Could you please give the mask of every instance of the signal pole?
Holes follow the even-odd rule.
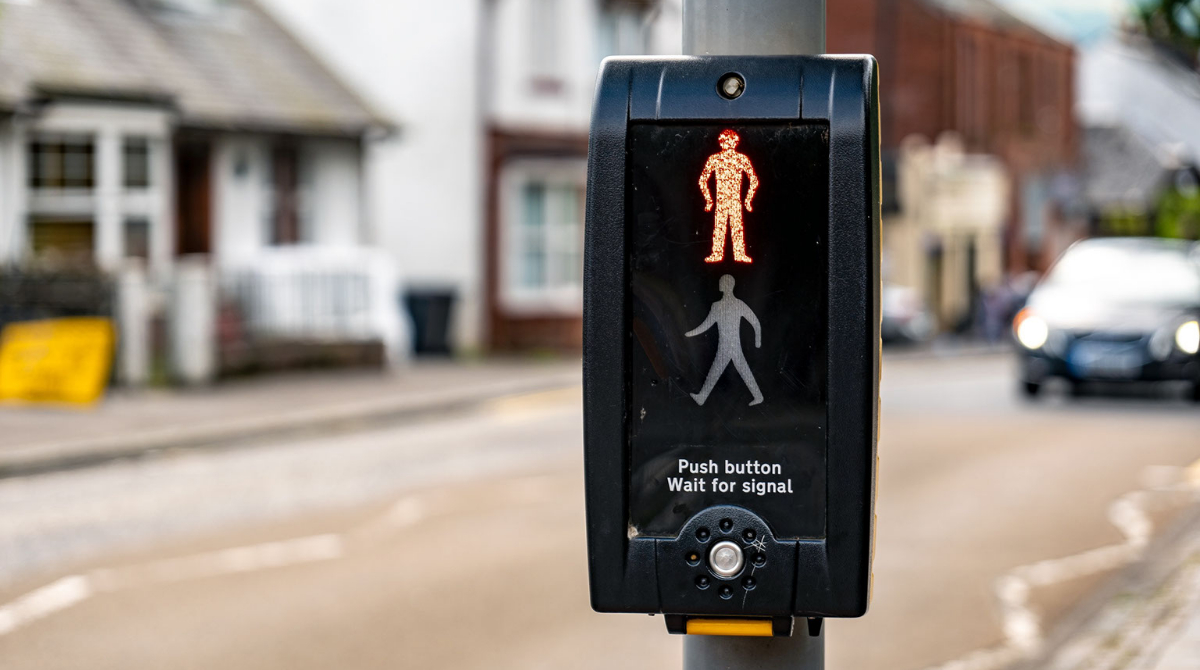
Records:
[[[825,0],[683,0],[683,53],[687,55],[819,55],[825,52]]]
[[[690,55],[818,55],[825,52],[825,0],[683,0],[683,53]],[[811,636],[804,620],[798,620],[792,636],[763,638],[687,635],[683,637],[683,670],[822,670],[824,666],[824,625],[817,636]]]

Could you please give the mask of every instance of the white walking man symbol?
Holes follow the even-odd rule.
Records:
[[[748,405],[753,406],[763,402],[763,398],[743,353],[740,338],[740,322],[744,318],[754,327],[756,348],[761,348],[761,326],[754,313],[745,303],[733,295],[735,280],[731,275],[723,275],[718,282],[723,297],[712,304],[709,314],[702,324],[685,334],[689,338],[705,332],[716,324],[719,338],[715,359],[700,392],[689,395],[702,407],[723,373],[731,362],[754,397]]]

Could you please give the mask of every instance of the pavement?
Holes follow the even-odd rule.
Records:
[[[493,359],[471,363],[445,361],[419,362],[394,371],[306,372],[227,381],[213,386],[182,390],[116,390],[96,405],[85,408],[0,405],[0,478],[95,464],[113,459],[134,457],[158,450],[220,446],[273,436],[359,428],[381,422],[404,420],[441,412],[462,411],[491,398],[580,384],[581,368],[579,360],[529,361],[514,359]]]
[[[1152,489],[1154,495],[1184,497],[1192,503],[1190,511],[1146,550],[1143,560],[1131,565],[1093,598],[1093,607],[1080,607],[1086,615],[1073,626],[1064,626],[1066,635],[1028,666],[1051,670],[1200,670],[1200,507],[1195,506],[1200,490],[1200,467],[1192,467],[1176,481],[1160,482]]]
[[[588,607],[582,490],[580,389],[569,386],[501,395],[453,412],[257,438],[252,448],[159,450],[142,457],[0,480],[0,657],[7,668],[226,668],[251,670],[438,666],[469,669],[680,667],[680,638],[667,636],[660,617],[594,614]],[[1200,413],[1183,399],[1142,394],[1072,398],[1053,390],[1032,404],[1018,398],[1011,357],[985,354],[942,358],[884,358],[874,598],[865,618],[827,622],[827,666],[834,670],[985,670],[1041,661],[1098,631],[1096,620],[1114,604],[1154,601],[1189,561],[1184,550],[1142,583],[1126,575],[1192,535],[1200,454]],[[1186,631],[1183,620],[1146,609],[1149,633],[1131,635],[1131,644],[1161,640],[1161,660]],[[1191,600],[1182,602],[1160,612],[1192,612]]]
[[[1192,564],[1189,570],[1179,578],[1178,582],[1185,591],[1186,600],[1175,622],[1175,630],[1167,629],[1167,639],[1152,666],[1153,670],[1194,670],[1200,667],[1200,571]],[[1193,555],[1191,563],[1200,562],[1200,555]]]

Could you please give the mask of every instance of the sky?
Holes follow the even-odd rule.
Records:
[[[1102,36],[1111,28],[1116,26],[1131,13],[1132,0],[995,0],[1003,5],[1054,34],[1083,43],[1088,43]]]

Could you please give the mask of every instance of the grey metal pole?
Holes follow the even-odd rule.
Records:
[[[733,637],[684,635],[683,656],[683,670],[822,670],[824,666],[824,625],[820,636],[810,637],[806,625],[800,620],[790,638]]]
[[[683,0],[683,53],[693,55],[817,55],[825,52],[825,0]]]
[[[817,55],[825,52],[825,0],[683,0],[683,53],[693,55]],[[824,666],[824,625],[820,635],[811,638],[804,621],[797,621],[792,637],[759,638],[685,635],[683,639],[683,670],[822,670]]]

